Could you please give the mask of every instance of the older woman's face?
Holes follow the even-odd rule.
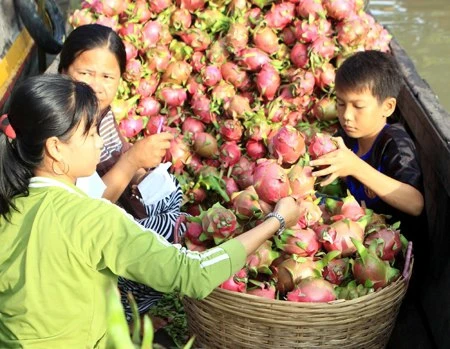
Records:
[[[69,67],[66,73],[75,80],[85,82],[93,88],[99,101],[100,109],[103,111],[111,104],[117,92],[121,76],[119,64],[115,55],[106,47],[85,51],[79,55]]]

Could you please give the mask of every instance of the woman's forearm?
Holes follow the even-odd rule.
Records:
[[[138,169],[136,167],[133,163],[128,160],[128,152],[125,152],[120,158],[118,162],[101,178],[107,187],[103,195],[103,197],[113,202],[117,201],[125,189],[134,177]]]
[[[252,229],[236,237],[235,239],[240,241],[243,244],[247,254],[248,255],[252,253],[267,240],[271,238],[278,229],[279,229],[280,225],[279,221],[275,217],[271,217],[266,220]]]

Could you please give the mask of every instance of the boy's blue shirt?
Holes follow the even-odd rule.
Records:
[[[422,176],[415,145],[413,141],[402,124],[398,123],[387,124],[380,133],[369,152],[360,157],[363,160],[382,173],[401,182],[408,184],[423,192],[422,183]],[[371,191],[350,175],[346,180],[347,187],[355,198],[360,202],[364,201],[367,207],[374,210],[374,212],[392,216],[390,222],[402,221],[402,226],[406,225],[405,221],[411,217],[387,204],[378,197]],[[347,136],[341,128],[338,135],[342,137],[347,147],[356,152],[358,148],[357,140]]]

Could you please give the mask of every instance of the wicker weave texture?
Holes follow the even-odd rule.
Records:
[[[196,336],[196,348],[238,349],[243,348],[274,349],[278,348],[325,349],[331,348],[362,349],[374,349],[385,348],[393,328],[402,301],[407,291],[408,283],[401,277],[396,282],[377,292],[352,300],[340,300],[328,303],[299,303],[265,299],[260,297],[217,289],[204,300],[184,299],[184,303],[190,332]]]

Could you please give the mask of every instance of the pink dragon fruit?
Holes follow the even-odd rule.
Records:
[[[261,26],[257,27],[253,33],[253,40],[256,47],[261,50],[269,54],[272,54],[278,51],[279,49],[278,37],[272,29],[268,27]]]
[[[280,256],[280,253],[274,250],[273,251],[272,241],[266,240],[255,252],[251,254],[247,257],[246,266],[251,274],[256,274],[261,273],[271,275],[272,271],[269,268],[273,261]]]
[[[191,140],[197,133],[204,132],[205,128],[205,124],[198,120],[191,117],[187,117],[189,118],[186,118],[182,125],[182,130],[183,134],[187,136]]]
[[[265,157],[267,153],[267,149],[263,142],[261,141],[256,141],[251,139],[246,143],[246,147],[247,155],[254,160],[260,159]]]
[[[349,277],[350,265],[348,258],[342,258],[338,259],[334,259],[329,262],[327,266],[325,266],[322,272],[322,275],[324,279],[336,285],[341,285],[343,281]]]
[[[356,247],[352,241],[356,240],[362,243],[364,236],[364,230],[368,220],[368,216],[366,216],[357,222],[347,219],[340,220],[330,225],[328,230],[323,231],[321,239],[324,247],[326,251],[339,251],[342,257],[347,257],[356,252]]]
[[[229,141],[231,142],[226,142],[221,145],[219,151],[219,159],[223,168],[228,168],[233,166],[238,162],[241,157],[241,150],[237,143],[233,141]]]
[[[143,120],[142,118],[130,117],[132,116],[124,118],[120,121],[119,125],[119,129],[121,133],[124,137],[131,138],[136,136],[143,128]]]
[[[278,202],[282,198],[288,196],[290,191],[289,183],[287,179],[287,175],[285,170],[273,160],[264,159],[263,161],[257,163],[254,173],[254,186],[256,191],[261,199],[270,204]]]
[[[236,182],[241,190],[243,190],[252,185],[254,181],[254,176],[255,162],[250,161],[247,157],[243,156],[239,159],[238,163],[233,166],[232,173],[232,177]]]
[[[256,285],[254,287],[250,287],[248,286],[247,290],[247,294],[249,294],[260,297],[271,299],[276,299],[276,288],[274,284],[273,283],[265,282],[260,282],[256,280],[249,280],[249,283]]]
[[[239,120],[231,119],[226,119],[221,123],[219,131],[225,141],[232,141],[236,142],[240,141],[241,137],[242,137],[243,131],[242,125]]]
[[[192,17],[190,13],[187,9],[183,8],[176,8],[172,13],[170,19],[170,27],[177,31],[187,30],[191,25],[192,23]]]
[[[275,241],[278,248],[283,251],[290,254],[294,254],[298,256],[305,257],[314,256],[319,250],[321,246],[319,239],[316,234],[312,229],[306,228],[305,229],[292,227],[291,229],[286,229],[280,237],[275,238]]]
[[[343,20],[351,16],[355,9],[355,4],[354,0],[323,0],[323,5],[327,12],[327,15],[332,18],[338,20]]]
[[[201,71],[201,74],[203,82],[206,86],[210,87],[216,85],[221,79],[222,81],[222,74],[220,69],[216,66],[212,65],[207,65],[209,66],[205,66]]]
[[[299,42],[297,42],[292,48],[290,53],[290,57],[291,61],[295,67],[300,68],[305,68],[309,62],[308,51],[307,47],[306,45]]]
[[[320,220],[322,215],[322,211],[319,206],[320,198],[314,200],[312,197],[305,197],[300,203],[300,216],[299,220],[297,224],[302,228],[311,227],[318,223]]]
[[[246,269],[241,269],[241,270],[222,283],[219,287],[226,290],[243,293],[246,293],[246,289],[248,280],[247,271]]]
[[[143,116],[147,116],[149,117],[158,115],[161,108],[160,104],[155,98],[151,97],[140,98],[136,111],[139,115]]]
[[[257,74],[256,77],[256,82],[257,88],[261,95],[265,97],[268,101],[274,99],[275,95],[278,90],[281,81],[280,76],[277,70],[270,64],[265,64]]]
[[[246,115],[250,114],[251,112],[250,102],[248,98],[240,94],[235,94],[235,95],[225,100],[223,108],[228,116],[234,119],[245,119]]]
[[[303,257],[293,256],[287,259],[281,261],[278,265],[272,266],[274,273],[274,279],[277,283],[277,288],[282,294],[293,290],[294,288],[301,280],[312,277],[320,279],[323,268],[332,260],[338,256],[339,252],[333,251],[324,256],[321,260],[314,261],[312,257]]]
[[[366,249],[362,243],[358,240],[352,239],[353,244],[356,246],[359,256],[359,257],[355,259],[353,266],[353,274],[357,282],[369,288],[372,287],[376,290],[384,287],[388,285],[397,278],[400,274],[399,270],[391,267],[387,261],[383,261],[378,257],[374,248]],[[372,245],[375,247],[376,244]]]
[[[153,0],[149,2],[150,10],[156,14],[158,14],[160,13],[172,5],[172,0]]]
[[[191,73],[192,67],[186,62],[174,61],[170,62],[163,74],[161,80],[163,82],[167,82],[179,85],[185,85]]]
[[[296,10],[297,14],[303,18],[307,18],[311,16],[315,18],[322,17],[320,18],[325,18],[326,14],[326,10],[324,8],[322,4],[322,0],[299,0]]]
[[[337,149],[337,146],[331,135],[323,133],[316,133],[312,138],[308,148],[308,152],[313,160],[318,158],[324,155]]]
[[[312,110],[312,113],[315,118],[320,121],[330,121],[337,120],[338,116],[336,100],[335,97],[325,96],[320,99],[316,101]]]
[[[334,290],[334,285],[327,281],[321,278],[309,278],[301,281],[294,290],[290,292],[285,296],[288,301],[299,302],[329,302],[337,299]]]
[[[224,241],[234,236],[238,227],[238,225],[236,217],[232,211],[223,207],[220,203],[216,203],[201,215],[201,221],[203,232],[200,238],[201,241],[210,240],[212,239],[217,246]]]
[[[254,48],[246,48],[241,51],[237,54],[237,59],[240,65],[242,65],[245,69],[256,72],[260,70],[264,65],[270,63],[271,59],[265,52],[256,47]]]
[[[233,193],[231,197],[232,204],[237,217],[242,220],[255,218],[257,219],[262,217],[263,213],[259,202],[259,198],[253,186],[248,186],[245,190]]]
[[[248,39],[249,39],[247,26],[243,23],[235,22],[231,24],[229,29],[225,37],[228,49],[233,53],[236,54],[248,46]]]
[[[299,161],[298,163],[292,166],[288,173],[288,178],[292,194],[300,198],[309,195],[314,192],[314,187],[316,179],[312,174],[313,167],[304,165],[304,161]]]
[[[340,213],[330,218],[335,221],[342,219],[347,218],[354,221],[358,221],[361,218],[366,215],[365,209],[361,207],[354,197],[348,192],[346,197],[342,199],[342,206],[340,206]]]
[[[272,5],[271,9],[267,12],[264,18],[268,26],[277,30],[282,30],[294,19],[295,15],[295,4],[291,2],[283,2],[276,4]]]
[[[183,171],[185,165],[189,163],[191,157],[190,148],[186,143],[181,136],[174,138],[171,142],[170,147],[167,151],[166,156],[166,160],[172,162],[171,170],[178,174]]]
[[[276,134],[269,140],[268,145],[269,152],[273,158],[277,159],[278,163],[291,164],[295,163],[306,151],[304,139],[300,132],[291,126],[285,126],[280,128]]]
[[[196,134],[194,138],[194,142],[193,147],[195,153],[205,158],[213,158],[217,157],[219,153],[218,148],[217,141],[214,136],[206,132],[201,132]]]
[[[376,248],[375,250],[378,257],[385,261],[393,261],[398,253],[402,250],[402,244],[400,232],[398,229],[400,223],[397,223],[391,226],[383,225],[373,226],[367,233],[364,242],[364,246],[370,246],[375,240]]]

